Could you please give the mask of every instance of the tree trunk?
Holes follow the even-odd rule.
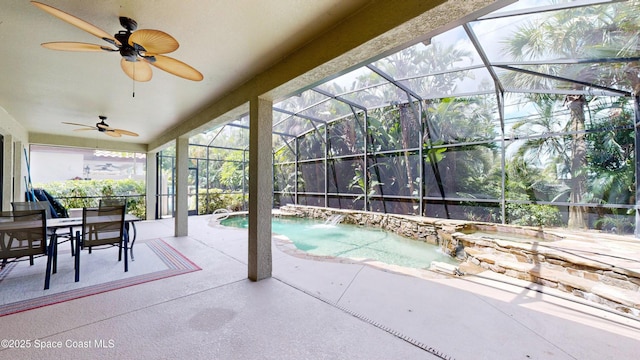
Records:
[[[586,145],[584,129],[585,129],[585,121],[584,106],[586,101],[583,95],[570,95],[565,98],[565,102],[570,111],[571,131],[580,132],[573,135],[573,139],[571,147],[571,184],[570,203],[582,203],[582,195],[586,190]],[[568,227],[576,229],[586,229],[587,227],[585,207],[579,206],[569,206],[569,214]]]
[[[410,108],[410,104],[400,105],[400,118],[402,141],[402,145],[405,150],[404,153],[404,158],[406,174],[406,184],[401,184],[408,187],[408,194],[401,194],[404,195],[414,196],[414,191],[415,191],[411,169],[409,154],[406,149],[410,149],[410,132],[417,132],[417,121]],[[415,209],[411,206],[405,206],[405,214],[415,214]],[[406,188],[402,190],[406,190]]]

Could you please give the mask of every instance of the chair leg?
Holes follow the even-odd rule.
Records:
[[[126,228],[126,222],[125,225],[123,228],[123,236],[121,240],[118,245],[119,253],[118,261],[122,261],[122,255],[124,240],[127,231]],[[126,250],[125,251],[126,253]],[[125,255],[126,257],[126,254]]]
[[[128,242],[129,238],[128,233],[126,230],[124,233],[124,262],[125,272],[128,272]]]
[[[49,249],[47,253],[47,262],[45,279],[44,290],[48,290],[50,286],[50,281],[52,262],[54,254],[54,244],[52,241],[49,245]]]
[[[53,256],[53,268],[52,272],[53,274],[57,273],[57,236],[54,232],[51,236],[50,243],[50,249],[49,253]]]
[[[69,230],[69,239],[71,251],[71,255],[74,256],[75,256],[74,238],[73,227],[70,227]]]
[[[75,282],[79,282],[80,274],[80,252],[81,254],[80,247],[81,243],[80,232],[78,231],[76,232],[75,253]]]
[[[135,226],[135,222],[131,222],[131,227],[133,231],[133,237],[131,240],[130,238],[131,242],[129,245],[131,261],[134,261],[133,246],[134,246],[137,234],[137,231]],[[127,231],[129,227],[128,226],[129,223],[127,223]]]

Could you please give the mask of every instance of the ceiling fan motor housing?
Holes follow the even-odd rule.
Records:
[[[104,132],[108,129],[108,125],[104,121],[108,118],[105,116],[99,116],[99,117],[101,121],[95,124],[99,132]]]
[[[120,55],[128,61],[133,62],[137,61],[138,51],[128,43],[131,32],[129,31],[120,31],[113,36],[122,44],[119,49]]]

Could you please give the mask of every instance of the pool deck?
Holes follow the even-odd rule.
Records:
[[[138,223],[139,240],[161,238],[203,269],[198,271],[66,302],[0,318],[4,338],[58,340],[113,339],[115,347],[100,349],[0,349],[1,358],[96,359],[131,358],[182,359],[520,359],[636,359],[640,348],[640,320],[598,307],[565,293],[529,289],[512,279],[475,276],[451,277],[441,275],[415,276],[359,263],[321,261],[287,254],[275,243],[272,247],[273,277],[257,282],[247,280],[247,230],[209,226],[210,216],[189,217],[189,237],[173,237],[173,218]]]
[[[577,252],[590,259],[635,272],[640,275],[640,239],[634,237],[630,235],[620,235],[596,231],[570,231],[566,229],[552,229],[548,231],[563,236],[563,240],[551,243],[552,245],[563,248],[569,251]]]

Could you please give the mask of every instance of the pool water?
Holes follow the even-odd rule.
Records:
[[[414,268],[428,268],[433,260],[453,264],[459,264],[456,260],[442,253],[437,246],[403,237],[377,228],[366,228],[354,225],[345,224],[327,225],[317,220],[298,218],[273,218],[272,223],[272,232],[288,237],[298,249],[313,255],[360,259],[366,258],[380,261],[384,263]],[[248,217],[234,216],[221,221],[221,225],[243,228],[248,228]]]

